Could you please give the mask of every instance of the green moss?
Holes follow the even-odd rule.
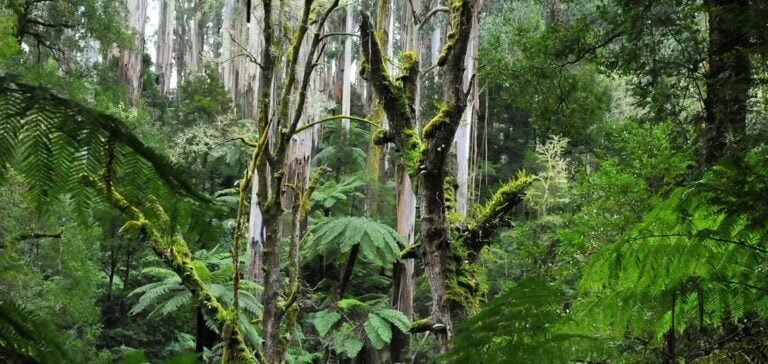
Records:
[[[446,105],[442,104],[438,111],[435,115],[424,127],[422,131],[422,135],[426,138],[432,137],[437,130],[438,127],[444,123],[449,122],[448,113],[450,112],[450,108]]]
[[[403,130],[404,144],[402,154],[405,165],[408,171],[409,175],[414,176],[418,173],[422,160],[423,154],[425,147],[414,128],[407,128]]]
[[[401,69],[402,75],[406,75],[410,74],[413,69],[418,65],[418,61],[416,53],[413,51],[407,51],[399,54],[399,62]]]
[[[391,138],[390,131],[386,129],[380,129],[376,130],[373,136],[373,141],[374,145],[382,145],[391,142]]]
[[[485,225],[494,224],[498,219],[502,217],[509,208],[512,201],[521,199],[524,195],[526,189],[533,182],[533,178],[523,171],[518,174],[517,178],[507,183],[496,191],[489,201],[485,204],[477,209],[475,215],[475,223],[470,228],[475,228],[480,225]]]
[[[458,36],[458,30],[460,26],[461,18],[461,13],[463,4],[463,0],[455,0],[451,6],[451,28],[446,38],[446,42],[442,49],[438,59],[438,65],[442,66],[445,64],[448,55],[455,44]]]

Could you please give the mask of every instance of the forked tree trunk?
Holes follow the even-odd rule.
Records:
[[[417,135],[413,106],[418,72],[418,55],[414,52],[404,54],[398,83],[393,82],[389,75],[379,42],[372,35],[372,27],[368,14],[363,14],[361,37],[368,79],[383,103],[391,124],[385,139],[394,143],[403,152],[404,162],[412,176],[419,177],[418,199],[420,207],[421,235],[422,246],[421,255],[427,275],[433,300],[432,319],[435,323],[433,331],[437,338],[440,352],[447,352],[449,339],[455,330],[453,321],[461,318],[466,308],[447,295],[448,285],[448,275],[455,271],[454,255],[445,215],[446,211],[444,185],[448,153],[466,105],[466,92],[463,86],[465,62],[475,4],[474,0],[454,0],[451,9],[452,28],[438,63],[443,72],[443,95],[440,109],[424,127],[421,138]]]

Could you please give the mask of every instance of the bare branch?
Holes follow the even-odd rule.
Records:
[[[347,37],[345,36],[356,37],[360,37],[360,35],[356,33],[337,32],[333,32],[331,33],[327,33],[323,35],[320,37],[320,41],[322,41],[326,39],[327,38],[335,36],[340,36]]]
[[[293,134],[294,135],[301,133],[303,131],[320,124],[327,122],[336,120],[345,119],[356,121],[368,124],[375,128],[380,128],[377,124],[367,119],[349,115],[334,115],[336,116],[331,116],[303,125],[295,130]]]

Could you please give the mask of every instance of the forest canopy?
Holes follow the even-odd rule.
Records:
[[[538,363],[760,363],[768,361],[768,63],[768,3],[756,0],[256,0],[0,0],[0,259],[0,363]]]

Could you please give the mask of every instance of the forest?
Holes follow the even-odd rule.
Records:
[[[768,363],[768,0],[0,0],[0,363],[291,363]]]

